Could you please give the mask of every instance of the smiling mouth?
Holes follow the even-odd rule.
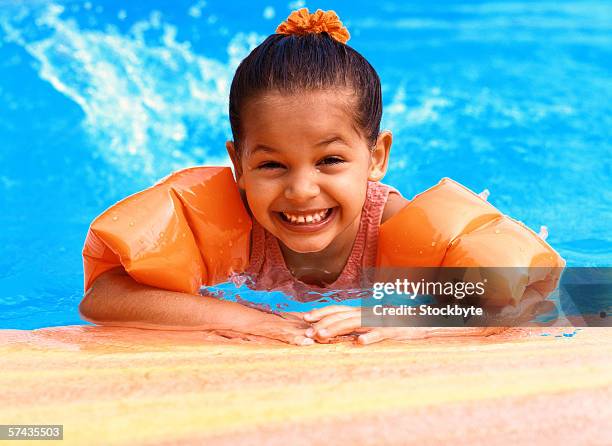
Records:
[[[331,215],[334,208],[327,208],[318,210],[302,212],[278,212],[282,221],[292,225],[304,226],[311,225],[316,225],[326,221]]]

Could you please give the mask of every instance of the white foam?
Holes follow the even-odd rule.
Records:
[[[385,105],[384,127],[397,130],[407,127],[422,125],[422,124],[438,120],[443,109],[452,105],[451,101],[440,95],[440,89],[435,87],[419,99],[419,104],[411,107],[407,105],[408,98],[404,87],[401,84],[394,93],[392,101],[387,105]]]
[[[202,0],[199,0],[193,5],[189,8],[188,13],[191,17],[196,18],[200,18],[202,14],[202,10],[206,5],[206,1]]]
[[[54,88],[78,104],[84,113],[83,125],[102,156],[125,173],[144,173],[153,177],[166,174],[169,170],[195,164],[228,164],[221,141],[231,134],[227,114],[230,81],[237,64],[264,37],[253,34],[236,34],[227,45],[227,61],[194,53],[189,42],[178,42],[176,27],[165,22],[161,13],[153,11],[148,19],[136,22],[128,32],[123,34],[113,29],[102,31],[82,28],[75,20],[64,17],[64,8],[56,4],[32,4],[27,12],[36,22],[35,32],[31,20],[16,22],[7,17],[0,18],[0,25],[5,32],[5,39],[20,45],[38,62],[38,75]],[[215,151],[204,145],[215,140]],[[201,159],[202,153],[206,153],[206,159]]]
[[[273,19],[275,16],[275,11],[274,7],[270,6],[266,6],[264,9],[262,14],[264,18],[269,19]]]

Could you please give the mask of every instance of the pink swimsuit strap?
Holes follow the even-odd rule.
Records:
[[[364,267],[375,267],[376,260],[379,228],[386,201],[390,192],[398,192],[393,188],[378,182],[368,182],[366,200],[362,210],[359,229],[348,260],[338,278],[330,285],[323,287],[303,283],[294,277],[286,266],[277,238],[264,229],[257,221],[253,220],[251,258],[246,273],[255,279],[257,289],[276,289],[287,292],[308,289],[317,290],[354,288],[359,287]]]

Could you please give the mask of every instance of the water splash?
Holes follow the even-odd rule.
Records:
[[[227,112],[230,81],[237,64],[262,38],[256,34],[239,33],[227,44],[227,61],[196,54],[189,43],[177,40],[177,27],[164,22],[161,13],[153,11],[147,19],[134,23],[128,32],[123,34],[112,28],[102,31],[82,28],[75,20],[65,17],[63,6],[56,4],[32,6],[31,10],[23,10],[18,21],[6,17],[0,18],[0,27],[5,31],[5,40],[22,46],[38,63],[39,76],[80,106],[84,114],[83,126],[97,146],[101,155],[125,174],[135,173],[155,178],[182,167],[197,164],[227,164],[223,149],[209,147],[230,134]],[[24,22],[36,24],[36,32],[29,26],[21,26]]]
[[[402,129],[406,127],[415,127],[424,123],[439,120],[441,110],[451,105],[450,101],[445,98],[440,96],[440,90],[436,88],[431,89],[424,97],[420,98],[419,103],[412,107],[408,103],[408,97],[405,87],[401,85],[397,89],[394,94],[391,102],[386,106],[385,113],[384,126],[393,129]]]
[[[250,307],[269,312],[306,312],[330,303],[359,307],[362,303],[362,299],[371,297],[371,290],[359,288],[351,289],[327,289],[323,291],[317,291],[301,286],[278,285],[270,289],[263,289],[257,286],[256,278],[246,273],[240,273],[231,275],[228,282],[201,288],[200,294],[219,299],[237,302]]]

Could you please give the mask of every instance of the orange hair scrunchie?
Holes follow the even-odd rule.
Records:
[[[344,44],[349,40],[350,36],[349,32],[343,25],[335,11],[331,10],[323,12],[320,8],[314,13],[310,14],[308,8],[302,8],[291,13],[286,20],[279,25],[276,30],[276,34],[295,35],[302,35],[326,32],[335,40]]]

